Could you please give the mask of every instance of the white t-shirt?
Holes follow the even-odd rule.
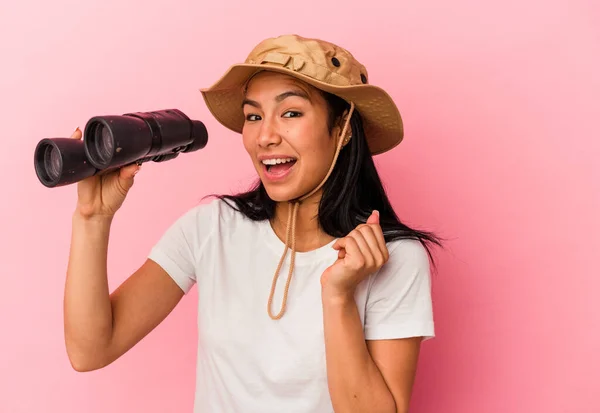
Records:
[[[320,276],[337,258],[337,251],[332,248],[333,242],[316,250],[296,253],[296,263],[284,316],[274,322],[267,313],[267,304],[274,274],[285,245],[274,233],[268,221],[254,222],[217,199],[191,208],[172,225],[150,252],[149,257],[163,267],[186,294],[197,282],[198,302],[198,338],[195,413],[296,413],[333,413],[328,389],[323,328]],[[388,242],[389,260],[380,271],[363,281],[357,289],[355,297],[367,340],[388,339],[415,336],[434,337],[434,329],[430,285],[429,261],[425,248],[416,240]],[[288,272],[290,251],[281,270],[272,307],[274,315],[279,312]]]

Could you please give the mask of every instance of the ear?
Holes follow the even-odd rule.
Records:
[[[340,133],[346,121],[349,114],[349,109],[345,109],[341,116],[338,119],[339,126],[340,128]]]
[[[343,130],[344,126],[347,121],[349,122],[348,116],[349,116],[349,111],[347,108],[343,113],[338,119],[336,127],[336,137],[338,140]],[[345,136],[344,135],[343,140],[342,147],[346,146],[349,142],[352,136],[352,129],[350,123],[348,125]]]

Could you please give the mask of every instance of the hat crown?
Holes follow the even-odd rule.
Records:
[[[246,59],[245,64],[259,64],[283,67],[303,74],[320,81],[337,86],[347,86],[360,85],[368,83],[368,73],[365,66],[360,63],[349,51],[339,46],[327,41],[290,34],[266,39],[260,42],[250,53]]]

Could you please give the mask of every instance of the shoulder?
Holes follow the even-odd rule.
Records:
[[[402,239],[389,242],[386,244],[388,248],[389,256],[388,260],[379,271],[372,275],[370,285],[371,293],[375,290],[382,295],[392,295],[403,294],[419,285],[426,290],[430,284],[430,261],[427,249],[420,241],[411,239]]]
[[[389,260],[383,268],[388,267],[410,269],[412,268],[417,269],[429,270],[430,264],[430,259],[427,248],[419,240],[411,239],[401,239],[389,242],[386,244],[389,252]]]
[[[211,198],[190,208],[179,217],[174,225],[178,227],[189,236],[195,238],[204,238],[226,234],[238,233],[241,231],[253,231],[257,223],[251,220],[238,210],[233,201],[225,200],[218,198]]]
[[[389,259],[380,270],[371,277],[366,303],[365,336],[367,340],[386,339],[421,336],[427,339],[434,336],[433,307],[431,292],[431,286],[429,256],[426,248],[420,241],[411,239],[402,239],[388,243]]]

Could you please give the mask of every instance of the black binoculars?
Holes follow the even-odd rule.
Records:
[[[139,164],[150,161],[163,162],[176,158],[179,154],[196,151],[205,147],[208,140],[207,129],[202,122],[191,119],[178,109],[169,109],[156,111],[127,113],[123,115],[94,116],[85,125],[82,140],[70,138],[44,138],[35,147],[34,162],[36,174],[41,183],[47,187],[57,187],[71,184],[97,174],[102,174],[133,163]]]

